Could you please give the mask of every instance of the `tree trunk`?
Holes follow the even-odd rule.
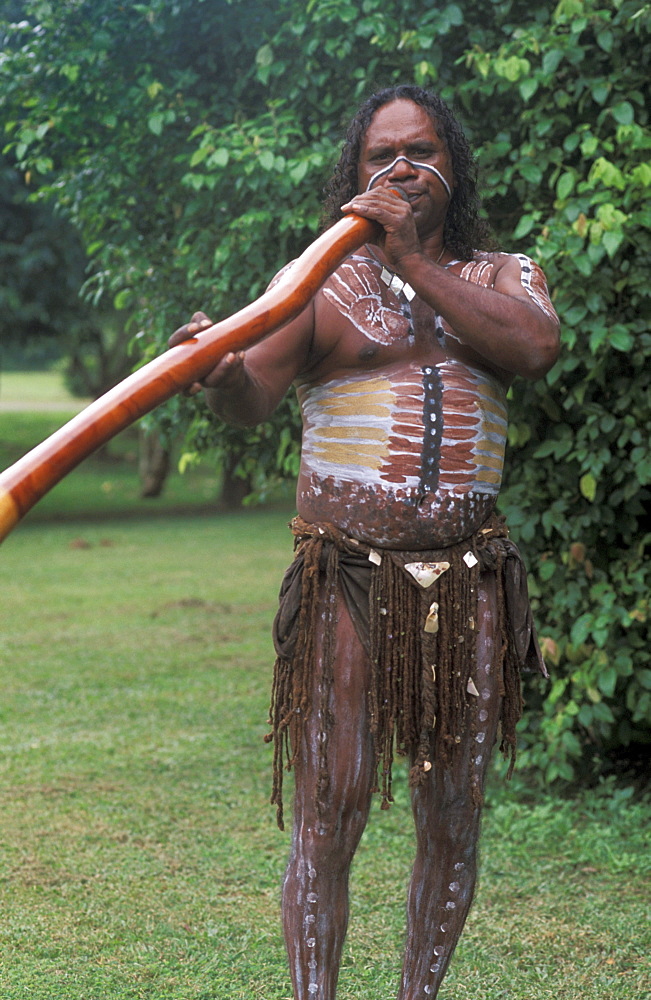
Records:
[[[251,481],[234,475],[234,470],[237,464],[237,459],[229,456],[225,463],[223,471],[223,478],[221,496],[221,505],[228,510],[232,510],[239,509],[242,505],[244,499],[252,491],[252,485]]]
[[[169,450],[164,446],[156,432],[146,432],[139,430],[139,474],[141,485],[141,498],[156,498],[162,494],[165,482],[170,470],[171,458]]]

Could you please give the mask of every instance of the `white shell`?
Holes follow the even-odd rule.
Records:
[[[404,569],[409,572],[419,585],[425,589],[432,585],[444,572],[450,568],[449,562],[435,562],[431,563],[419,562],[405,564]]]
[[[429,633],[436,634],[439,629],[439,618],[438,616],[439,606],[437,602],[433,602],[430,607],[424,627],[424,631]]]

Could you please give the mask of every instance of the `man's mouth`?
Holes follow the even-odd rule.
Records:
[[[390,185],[392,189],[396,191],[404,200],[411,204],[420,198],[423,193],[422,191],[407,190],[403,187],[394,183],[395,184]]]
[[[423,193],[421,190],[416,192],[407,192],[406,197],[407,202],[411,205],[413,205],[422,197]]]

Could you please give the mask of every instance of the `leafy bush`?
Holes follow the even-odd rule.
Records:
[[[504,129],[484,145],[488,189],[503,221],[510,220],[514,245],[531,253],[545,268],[562,323],[564,348],[561,358],[543,384],[514,386],[511,408],[511,471],[502,502],[515,532],[529,556],[546,654],[555,678],[539,712],[529,713],[522,730],[526,761],[543,767],[547,779],[574,777],[616,761],[624,746],[648,742],[651,723],[651,671],[649,667],[649,601],[648,520],[651,474],[651,390],[648,361],[650,350],[648,272],[651,255],[648,151],[651,145],[647,124],[648,13],[635,2],[610,6],[563,0],[549,25],[532,22],[491,53],[476,48],[467,56],[478,77],[464,85],[464,100],[478,92],[495,107]],[[519,97],[517,114],[507,115],[515,84]]]
[[[160,350],[170,332],[199,307],[217,319],[258,296],[273,273],[307,244],[318,229],[322,186],[338,153],[343,123],[362,95],[375,86],[406,79],[433,86],[460,109],[483,166],[487,208],[506,249],[529,251],[546,270],[563,326],[564,351],[546,381],[515,384],[511,394],[510,466],[502,504],[531,567],[531,588],[554,683],[528,693],[536,709],[522,722],[523,761],[539,769],[548,781],[569,780],[606,769],[632,746],[649,742],[651,734],[646,516],[651,472],[648,308],[650,145],[648,126],[649,4],[641,0],[561,0],[556,7],[501,0],[478,5],[462,0],[424,9],[421,0],[309,0],[281,0],[272,10],[246,0],[228,2],[80,0],[74,4],[26,0],[13,27],[5,22],[0,101],[11,154],[43,197],[53,198],[76,225],[87,246],[92,271],[85,290],[96,303],[107,301],[133,317],[145,358]],[[201,403],[176,400],[158,418],[164,427],[187,426],[186,462],[210,448],[218,460],[257,478],[257,487],[296,471],[298,436],[294,403],[286,402],[268,425],[243,434],[208,420]]]

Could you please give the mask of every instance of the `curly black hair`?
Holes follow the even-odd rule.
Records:
[[[384,105],[400,99],[410,100],[424,109],[446,143],[450,154],[455,183],[445,222],[444,239],[446,247],[460,259],[471,260],[475,249],[488,250],[497,248],[489,223],[480,215],[481,205],[477,187],[477,170],[474,156],[460,124],[446,103],[435,93],[411,84],[402,84],[378,91],[364,101],[349,126],[340,158],[334,169],[333,176],[325,187],[324,228],[331,226],[341,218],[341,206],[358,193],[357,168],[363,140],[375,112]]]

